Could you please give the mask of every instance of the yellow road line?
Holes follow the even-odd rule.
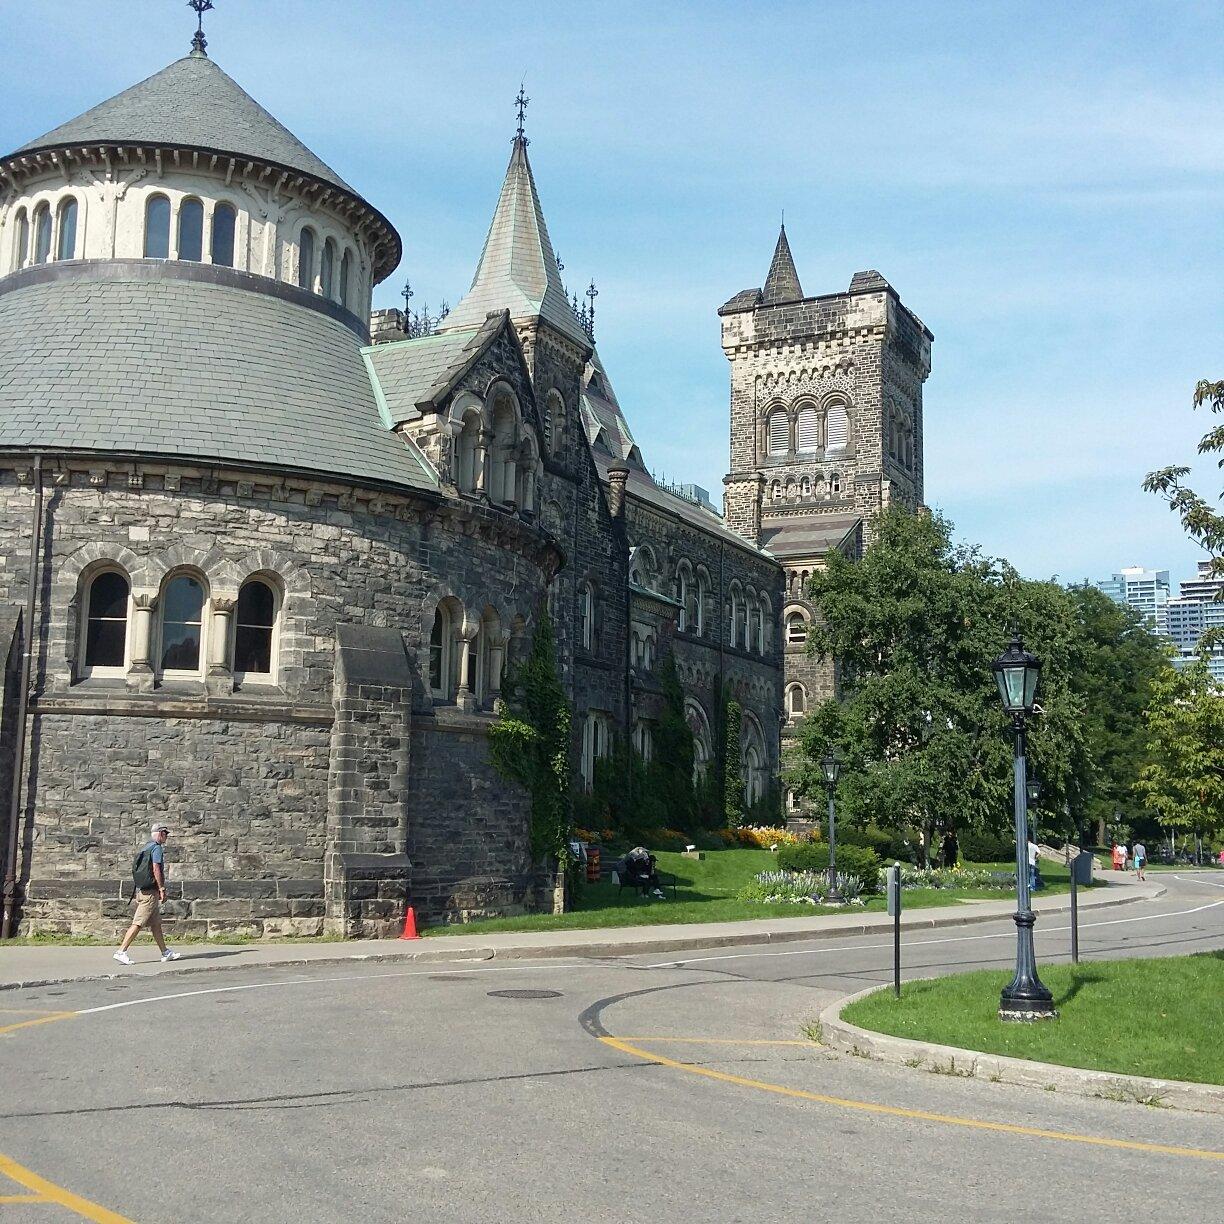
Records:
[[[0,1036],[20,1029],[71,1018],[80,1013],[73,1011],[61,1011],[43,1015],[37,1018],[6,1025],[0,1027]]]
[[[15,1194],[11,1195],[0,1195],[0,1204],[26,1204],[50,1202],[50,1200],[41,1195],[35,1194]]]
[[[0,1174],[32,1191],[37,1198],[16,1197],[6,1201],[45,1201],[64,1207],[75,1214],[96,1224],[135,1224],[131,1220],[100,1206],[48,1181],[0,1153]]]
[[[796,1089],[680,1062],[631,1045],[628,1040],[605,1036],[599,1038],[603,1043],[624,1053],[684,1072],[792,1098],[832,1105],[840,1108],[955,1126],[1096,1146],[1210,1160],[1224,1161],[1224,1152],[1157,1144],[1064,1132],[941,1114],[842,1098]]]
[[[703,1038],[660,1036],[635,1036],[618,1038],[618,1040],[633,1042],[662,1042],[686,1044],[735,1045],[739,1046],[800,1046],[816,1049],[811,1041],[805,1040],[714,1038]]]

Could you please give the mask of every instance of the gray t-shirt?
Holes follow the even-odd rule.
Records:
[[[1141,843],[1135,843],[1133,850],[1133,857],[1137,860],[1146,860],[1146,851],[1145,846]]]

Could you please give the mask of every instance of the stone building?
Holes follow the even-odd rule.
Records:
[[[520,130],[469,293],[438,326],[408,337],[399,311],[371,311],[371,291],[397,268],[402,242],[388,219],[262,108],[208,57],[200,39],[190,55],[0,160],[0,625],[7,668],[0,714],[0,848],[15,847],[4,905],[23,930],[117,930],[126,920],[131,857],[155,818],[172,825],[170,916],[186,931],[377,934],[395,930],[409,901],[426,921],[518,912],[548,895],[529,850],[527,798],[490,769],[486,742],[506,665],[525,651],[542,607],[550,608],[574,718],[575,786],[589,785],[595,761],[623,737],[647,757],[660,705],[656,661],[674,651],[701,770],[713,762],[723,692],[745,709],[740,743],[749,800],[760,799],[779,772],[785,623],[794,528],[807,546],[808,494],[768,498],[771,479],[825,481],[810,514],[832,546],[850,546],[873,503],[921,496],[921,393],[929,336],[876,275],[837,298],[806,299],[775,270],[764,293],[741,294],[724,308],[724,345],[732,362],[732,463],[725,521],[700,489],[667,487],[650,477],[589,332],[566,298]],[[805,393],[827,421],[834,391],[846,408],[846,441],[811,457],[791,443]],[[905,444],[887,463],[875,435],[892,412]],[[773,403],[787,412],[787,455],[767,447]]]
[[[805,595],[808,579],[834,548],[856,557],[864,547],[871,517],[895,502],[916,510],[923,502],[923,385],[930,371],[932,334],[877,271],[856,273],[846,292],[805,298],[783,226],[763,289],[744,290],[721,307],[723,349],[731,368],[730,471],[725,480],[726,525],[776,558],[785,572],[781,626],[784,660],[784,705],[787,722],[793,725],[811,704],[827,699],[836,689],[834,664],[807,655],[805,642],[814,609]]]

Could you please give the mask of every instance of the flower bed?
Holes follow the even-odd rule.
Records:
[[[824,904],[829,890],[828,876],[823,872],[805,871],[783,871],[762,871],[738,893],[738,899],[762,903]],[[843,901],[862,905],[862,882],[858,877],[839,874],[837,876],[837,888]]]
[[[921,869],[903,864],[901,874],[902,889],[918,888],[937,889],[975,889],[1009,891],[1015,888],[1014,872],[993,871],[987,868],[970,867],[938,868]]]
[[[794,844],[798,843],[802,838],[783,827],[755,826],[744,826],[718,830],[717,834],[729,847],[772,849],[776,846]]]

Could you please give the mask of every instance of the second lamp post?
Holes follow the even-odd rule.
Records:
[[[1033,711],[1041,663],[1035,656],[1024,650],[1018,635],[1014,635],[1009,647],[992,664],[1004,708],[1011,717],[1014,741],[1014,806],[1017,876],[1017,911],[1014,917],[1017,930],[1016,972],[1013,981],[1002,991],[998,1015],[1002,1020],[1031,1021],[1057,1017],[1051,993],[1039,979],[1036,968],[1033,935],[1035,916],[1031,908],[1029,887],[1026,755],[1026,719]]]
[[[822,766],[827,787],[828,805],[829,843],[828,890],[825,900],[829,903],[838,904],[843,900],[837,886],[836,858],[835,806],[835,791],[841,767],[841,760],[831,747],[822,759]]]

